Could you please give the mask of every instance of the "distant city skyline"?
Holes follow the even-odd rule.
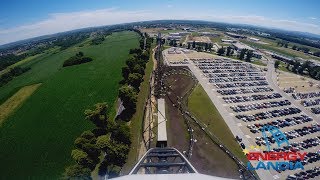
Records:
[[[32,0],[28,1],[16,0],[2,0],[0,8],[0,45],[24,39],[50,34],[87,27],[116,24],[129,22],[166,19],[171,20],[175,19],[180,20],[202,20],[218,22],[245,24],[296,31],[307,32],[320,35],[320,2],[316,0],[310,0],[306,1],[300,0],[265,0],[261,1],[255,0],[237,0],[221,1],[215,0],[211,1],[207,0],[198,1],[176,0],[154,1],[139,0],[135,1],[125,0],[70,0],[66,1],[60,0],[51,1],[47,0]]]

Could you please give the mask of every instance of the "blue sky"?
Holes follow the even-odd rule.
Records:
[[[302,31],[320,34],[320,1],[314,0],[229,0],[195,0],[191,1],[185,0],[165,0],[163,1],[141,0],[51,0],[1,0],[0,9],[0,44],[4,44],[10,42],[42,35],[65,31],[85,27],[114,24],[119,23],[146,20],[169,19],[191,19],[250,24],[292,30]]]

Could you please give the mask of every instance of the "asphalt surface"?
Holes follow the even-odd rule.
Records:
[[[268,65],[268,69],[266,77],[270,87],[274,89],[277,92],[281,94],[284,98],[288,100],[295,106],[301,110],[307,115],[312,118],[317,122],[320,123],[320,119],[314,114],[307,109],[297,101],[293,99],[293,97],[282,91],[279,87],[276,82],[277,82],[277,77],[274,65],[274,60],[270,59],[269,58]]]

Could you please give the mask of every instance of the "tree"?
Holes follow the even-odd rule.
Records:
[[[293,72],[296,73],[298,72],[298,67],[299,69],[300,63],[297,61],[295,61],[293,66],[292,69]]]
[[[316,56],[320,57],[320,51],[316,51],[318,52],[314,52],[313,55]]]
[[[89,143],[90,143],[90,140],[87,139],[82,137],[78,137],[74,142],[75,147],[80,148],[78,149],[82,149],[84,144]]]
[[[88,131],[84,131],[81,135],[81,137],[86,139],[90,140],[94,138],[95,138],[95,136],[91,131],[87,130]]]
[[[64,179],[72,179],[87,180],[91,180],[91,170],[88,168],[82,166],[78,164],[77,164],[70,166],[65,169]]]
[[[78,164],[83,166],[84,167],[88,168],[92,170],[94,169],[96,165],[93,160],[89,157],[87,153],[82,150],[78,149],[74,149],[73,151],[72,149],[71,156]]]
[[[246,56],[246,61],[249,62],[250,62],[252,57],[253,57],[253,51],[252,50],[248,50]]]
[[[280,61],[276,60],[278,61],[275,61],[274,67],[277,68],[279,67],[280,63]]]
[[[131,73],[130,75],[129,73],[128,80],[128,84],[135,88],[137,90],[139,90],[140,83],[142,82],[143,78],[143,76],[141,74],[137,73]]]
[[[137,64],[136,64],[133,69],[133,73],[138,73],[142,75],[144,75],[144,69],[141,65]]]
[[[103,103],[99,103],[95,104],[95,108],[94,110],[90,110],[90,109],[85,110],[85,118],[95,124],[97,127],[104,128],[106,127],[108,118],[107,113],[108,106],[105,102]]]
[[[129,145],[131,144],[130,131],[130,129],[128,125],[124,123],[121,123],[117,125],[113,132],[111,136],[111,138],[121,143]]]
[[[130,73],[130,68],[127,66],[126,66],[122,68],[122,75],[125,80],[127,80]]]
[[[77,53],[76,56],[83,57],[84,55],[84,53],[80,51],[80,52]]]
[[[230,56],[231,55],[231,51],[232,49],[229,45],[227,48],[226,56]]]
[[[292,48],[293,50],[297,50],[297,46],[295,45],[293,45]]]
[[[221,56],[225,53],[225,51],[224,47],[222,47],[218,49],[217,53],[220,57]]]
[[[111,147],[112,146],[110,138],[110,135],[101,135],[103,136],[99,136],[97,139],[96,144],[97,148],[98,148],[104,151],[108,151]]]
[[[136,60],[134,56],[131,57],[127,60],[126,61],[127,66],[129,67],[130,71],[133,70],[134,67],[136,63]]]
[[[137,99],[137,94],[133,87],[127,85],[123,85],[119,90],[119,96],[122,101],[125,108],[134,112],[135,112],[136,105]]]
[[[239,59],[242,60],[244,59],[246,51],[248,50],[246,49],[242,49],[239,56]]]

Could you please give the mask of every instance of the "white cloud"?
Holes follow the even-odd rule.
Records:
[[[164,19],[181,19],[200,20],[217,21],[233,23],[242,23],[263,26],[280,28],[290,30],[302,31],[320,34],[320,29],[319,25],[315,24],[301,22],[288,20],[276,20],[267,18],[262,16],[220,15],[224,13],[215,14],[208,12],[201,12],[203,11],[183,14],[181,12],[175,11],[163,13],[159,10],[153,11],[149,10],[127,11],[114,8],[107,9],[103,9],[90,11],[85,11],[66,13],[58,13],[50,14],[48,19],[35,23],[7,29],[0,29],[0,44],[3,44],[23,39],[60,32],[81,28],[88,27],[115,24],[138,21]]]
[[[316,20],[318,18],[314,17],[309,17],[309,19]]]

